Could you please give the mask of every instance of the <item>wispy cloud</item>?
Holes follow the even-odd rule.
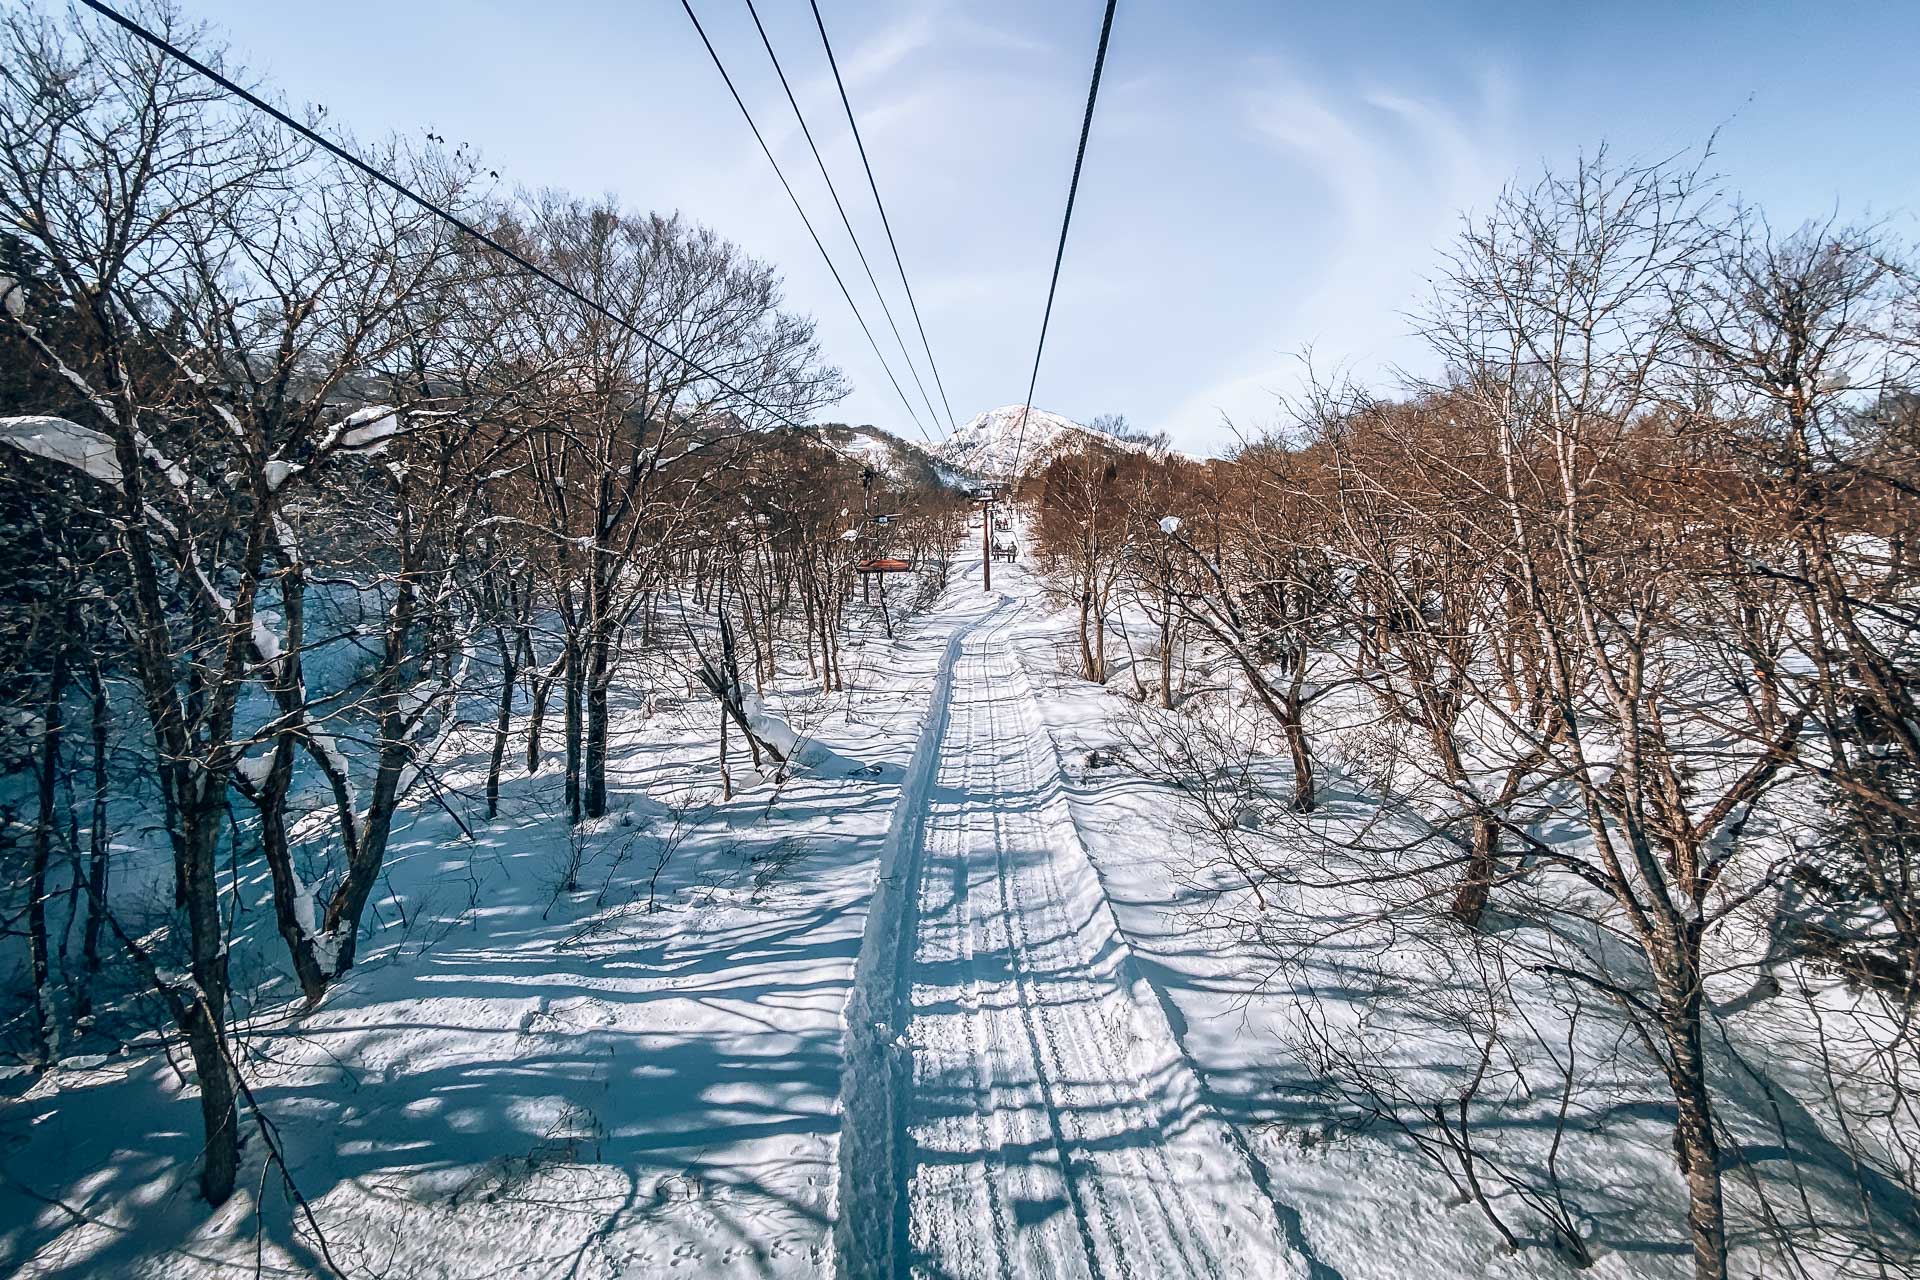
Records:
[[[1327,246],[1308,277],[1275,302],[1270,322],[1222,371],[1213,384],[1185,399],[1168,415],[1166,425],[1188,438],[1219,438],[1222,415],[1245,427],[1273,420],[1276,394],[1298,389],[1306,372],[1299,355],[1311,349],[1318,372],[1336,369],[1365,380],[1380,381],[1396,363],[1418,359],[1418,348],[1406,335],[1411,323],[1397,318],[1417,306],[1437,250],[1451,236],[1461,210],[1486,201],[1511,169],[1504,118],[1506,100],[1497,77],[1483,76],[1462,86],[1461,106],[1400,91],[1316,84],[1300,76],[1268,68],[1267,82],[1242,94],[1244,126],[1278,164],[1296,166],[1300,179],[1325,196],[1323,212],[1308,218],[1297,234],[1323,237]]]

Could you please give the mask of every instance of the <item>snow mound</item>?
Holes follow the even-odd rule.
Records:
[[[782,758],[791,760],[802,744],[799,735],[781,718],[769,711],[760,696],[750,693],[743,698],[743,711],[755,737],[779,753]]]

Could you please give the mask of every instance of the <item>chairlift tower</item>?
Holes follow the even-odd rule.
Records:
[[[993,557],[992,531],[993,525],[993,509],[999,497],[999,486],[991,485],[975,492],[975,500],[980,504],[982,513],[982,546],[983,592],[992,594],[991,565]]]

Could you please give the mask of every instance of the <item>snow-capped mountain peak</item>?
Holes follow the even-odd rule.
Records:
[[[1013,404],[982,412],[957,428],[935,452],[943,463],[983,476],[1006,476],[1017,463],[1024,470],[1049,457],[1077,437],[1092,438],[1111,445],[1134,447],[1103,431],[1038,407],[1031,408],[1022,434],[1021,421],[1024,405]]]

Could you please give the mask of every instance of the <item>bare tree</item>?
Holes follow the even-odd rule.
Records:
[[[569,801],[578,817],[606,812],[607,701],[623,630],[647,598],[661,590],[665,556],[700,500],[702,467],[664,467],[703,443],[702,425],[715,419],[754,424],[765,412],[704,378],[692,364],[721,375],[753,401],[788,416],[805,414],[843,394],[838,372],[821,362],[810,321],[780,310],[776,275],[711,232],[672,218],[630,216],[549,196],[529,210],[521,236],[597,308],[558,303],[531,313],[543,348],[561,356],[545,374],[551,423],[528,437],[529,465],[554,545],[552,593],[563,622]]]

